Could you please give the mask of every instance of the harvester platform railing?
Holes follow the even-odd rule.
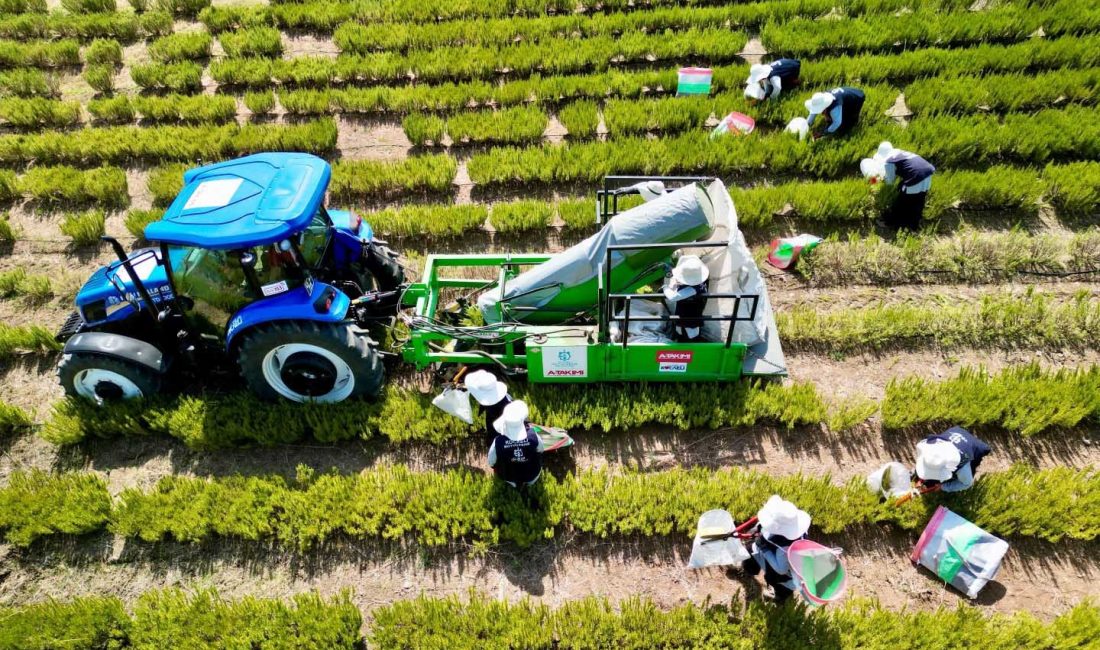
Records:
[[[641,182],[652,181],[659,181],[663,183],[673,183],[678,185],[665,190],[669,191],[690,183],[698,182],[707,183],[716,179],[714,177],[698,176],[650,176],[612,175],[604,177],[601,189],[596,191],[596,223],[601,225],[606,218],[615,216],[619,213],[618,202],[619,197],[624,195],[619,190]]]
[[[730,322],[725,339],[725,347],[729,348],[733,343],[734,326],[735,322],[751,322],[755,320],[760,296],[753,294],[719,293],[707,293],[707,299],[734,299],[734,311],[729,315],[691,317],[691,320],[703,322]],[[669,322],[674,323],[684,318],[672,314],[661,316],[630,316],[632,300],[661,299],[665,298],[661,293],[653,294],[609,294],[608,299],[612,301],[621,299],[625,301],[624,315],[620,317],[611,317],[610,320],[622,322],[622,331],[628,333],[630,322]],[[750,304],[748,317],[740,316],[742,300],[747,300]],[[623,347],[627,346],[629,336],[623,335],[621,343]]]
[[[706,248],[725,248],[729,242],[721,240],[709,240],[700,242],[633,244],[611,245],[607,246],[604,260],[599,271],[601,280],[598,287],[599,303],[602,307],[599,311],[599,341],[604,342],[610,341],[609,324],[612,319],[612,298],[620,298],[627,295],[638,297],[642,294],[609,294],[609,287],[611,286],[612,256],[615,252],[656,249],[671,249],[676,250]],[[736,316],[739,312],[735,309],[732,317],[714,317],[715,320],[731,320],[730,331],[733,331],[733,322],[746,320]],[[754,317],[759,296],[742,293],[741,298],[753,298],[752,310]],[[708,294],[708,297],[736,298],[737,294]],[[740,301],[736,301],[736,307],[740,308]],[[635,318],[637,322],[643,318]],[[663,317],[655,320],[665,320]]]

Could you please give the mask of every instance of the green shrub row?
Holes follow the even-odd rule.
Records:
[[[22,267],[6,271],[0,271],[0,299],[15,297],[22,297],[27,298],[34,302],[45,300],[53,295],[52,284],[49,275],[39,274],[28,274]]]
[[[127,488],[112,502],[105,481],[95,473],[13,473],[8,487],[0,491],[0,527],[9,543],[26,546],[43,537],[60,534],[79,535],[107,528],[114,534],[147,542],[209,543],[228,539],[279,544],[304,550],[338,538],[412,540],[423,546],[442,546],[465,540],[479,550],[503,542],[525,547],[568,530],[601,538],[645,537],[693,534],[701,511],[723,507],[741,521],[753,515],[770,494],[780,494],[813,515],[814,529],[829,533],[878,522],[889,522],[907,529],[920,529],[940,502],[996,535],[1032,537],[1054,542],[1067,538],[1093,541],[1100,533],[1100,476],[1095,469],[1052,468],[1044,471],[1018,464],[1005,471],[984,473],[971,491],[926,499],[903,509],[879,499],[858,476],[839,486],[827,476],[774,476],[739,468],[711,470],[703,468],[614,473],[606,469],[588,470],[559,479],[547,473],[531,494],[538,507],[530,509],[516,490],[486,474],[469,470],[413,472],[404,466],[380,465],[354,474],[322,473],[300,465],[293,481],[277,475],[201,478],[172,475],[161,478],[153,489]]]
[[[155,123],[173,123],[190,124],[223,123],[235,120],[237,109],[237,101],[233,96],[183,95],[173,94],[164,96],[146,96],[128,97],[122,95],[110,98],[91,100],[87,105],[89,112],[98,120],[107,124],[129,124],[139,117],[144,121]]]
[[[676,70],[646,71],[611,71],[589,75],[536,76],[497,84],[481,81],[432,85],[379,86],[316,90],[289,90],[280,92],[280,99],[301,114],[321,114],[337,111],[348,113],[382,113],[455,112],[475,107],[507,107],[534,103],[541,106],[550,106],[576,99],[601,99],[608,96],[630,98],[675,92],[677,76]],[[716,68],[713,88],[726,89],[743,80],[745,71],[740,65]],[[292,65],[303,60],[291,60]]]
[[[405,195],[415,193],[443,193],[451,190],[457,169],[457,161],[452,157],[445,154],[412,157],[393,162],[365,160],[339,161],[333,165],[333,172],[329,192],[333,201],[362,202],[367,199]]]
[[[949,13],[930,10],[867,15],[845,20],[818,20],[811,18],[797,18],[771,21],[761,29],[761,39],[770,54],[783,56],[810,57],[828,52],[891,51],[935,44],[956,46],[993,41],[1022,41],[1041,28],[1048,37],[1095,32],[1100,28],[1100,14],[1090,0],[1058,0],[1040,8],[1023,3],[993,7],[980,12]]]
[[[32,167],[18,181],[18,191],[26,197],[42,203],[60,205],[76,205],[92,204],[105,208],[125,208],[129,203],[128,187],[125,171],[115,167],[104,167],[82,170],[67,166]]]
[[[124,163],[138,161],[213,161],[250,153],[275,150],[296,151],[325,154],[335,150],[337,130],[333,119],[321,119],[294,125],[254,125],[127,127],[88,128],[69,132],[48,132],[33,134],[0,136],[0,163],[10,165],[34,162],[39,164],[68,163],[91,165],[109,162]]]
[[[111,64],[88,64],[84,70],[82,76],[86,83],[97,93],[108,94],[114,91],[115,87],[115,79],[116,67]]]
[[[49,11],[48,6],[45,0],[2,0],[0,3],[0,14],[46,13]]]
[[[190,18],[196,17],[205,9],[209,8],[212,4],[211,0],[153,0],[152,4],[159,10],[175,16]]]
[[[15,128],[35,130],[47,128],[63,128],[79,124],[81,117],[79,102],[61,101],[38,97],[12,98],[0,99],[0,119]]]
[[[861,159],[874,151],[880,141],[889,139],[895,146],[917,152],[943,168],[975,166],[1003,160],[1040,163],[1063,159],[1093,159],[1100,155],[1100,126],[1092,119],[1093,109],[1074,106],[1063,110],[1046,110],[1031,114],[1010,114],[1002,118],[996,116],[940,117],[934,120],[915,120],[906,127],[886,124],[859,126],[845,138],[802,143],[786,132],[743,138],[731,137],[710,141],[704,133],[694,133],[665,139],[619,138],[606,142],[524,148],[500,147],[471,157],[468,168],[472,181],[484,185],[528,183],[558,184],[574,182],[596,182],[610,174],[666,175],[676,173],[698,173],[720,175],[739,173],[801,173],[829,177],[853,173]]]
[[[785,348],[796,350],[811,349],[833,353],[872,348],[922,347],[932,345],[939,347],[999,347],[1014,348],[1087,349],[1100,347],[1100,303],[1086,291],[1064,301],[1048,294],[1030,290],[1022,296],[1007,294],[988,294],[975,301],[959,302],[956,295],[931,294],[916,301],[897,303],[882,302],[854,308],[822,310],[818,307],[801,304],[776,313],[777,325]]]
[[[11,226],[8,215],[0,215],[0,243],[8,243],[13,242],[17,239],[18,235],[17,231]]]
[[[1005,232],[984,232],[965,228],[949,236],[938,237],[930,233],[899,233],[896,238],[886,240],[874,234],[866,236],[851,234],[843,238],[835,234],[811,253],[801,258],[796,270],[812,284],[818,286],[836,286],[878,284],[892,285],[922,283],[990,283],[1025,277],[1035,277],[1047,280],[1061,275],[1071,279],[1088,279],[1087,273],[1100,273],[1100,229],[1092,228],[1066,236],[1052,233],[1033,234],[1017,229]]]
[[[160,219],[163,215],[163,210],[151,209],[149,210],[132,210],[128,212],[124,219],[124,224],[128,232],[136,238],[143,238],[145,226],[152,222]]]
[[[122,48],[120,43],[113,39],[96,39],[91,42],[84,51],[84,59],[87,64],[96,65],[105,65],[120,66],[122,63]]]
[[[929,423],[950,422],[964,426],[991,425],[1019,431],[1024,435],[1031,435],[1048,429],[1076,427],[1083,422],[1100,422],[1100,367],[1077,370],[1060,369],[1055,371],[1044,370],[1036,364],[1007,368],[998,374],[991,374],[981,369],[962,369],[957,377],[942,381],[934,381],[913,377],[892,381],[887,387],[882,413],[884,426],[891,428],[902,428]]]
[[[54,339],[53,333],[43,327],[37,325],[23,326],[16,326],[0,323],[0,360],[5,360],[20,354],[31,354],[42,355],[51,354],[60,350],[61,346]]]
[[[0,71],[0,95],[4,95],[20,97],[45,97],[50,98],[59,96],[59,83],[57,77],[47,74],[40,70],[25,68],[18,68],[12,70]]]
[[[25,429],[31,426],[31,420],[27,413],[15,406],[6,403],[0,400],[0,438],[8,436]]]
[[[1063,70],[1041,73],[988,74],[984,76],[957,76],[950,78],[935,77],[914,82],[905,88],[906,105],[918,115],[932,115],[944,113],[970,113],[978,111],[1011,112],[1032,110],[1056,105],[1073,104],[1095,105],[1100,88],[1100,67],[1082,70]]]
[[[494,230],[503,233],[544,230],[550,227],[556,215],[560,215],[564,218],[567,202],[555,203],[533,200],[510,201],[489,205],[415,205],[378,211],[364,215],[364,219],[370,224],[374,232],[392,236],[413,237],[450,237],[465,234],[482,228],[488,220]],[[589,201],[581,201],[587,221],[583,223],[565,223],[565,227],[576,229],[595,226],[595,215],[593,203]]]
[[[0,37],[20,40],[39,39],[74,38],[83,41],[90,41],[100,38],[110,38],[125,43],[132,43],[140,38],[166,35],[172,31],[172,15],[157,11],[138,15],[127,12],[112,12],[78,15],[61,13],[8,15],[0,16]]]
[[[336,59],[321,57],[303,57],[292,60],[248,58],[218,60],[210,65],[210,74],[220,84],[235,86],[269,87],[273,80],[286,85],[328,85],[332,83],[351,83],[418,80],[426,81],[469,80],[495,76],[506,70],[508,75],[559,74],[587,71],[602,71],[624,64],[701,58],[716,63],[735,60],[747,41],[744,35],[724,30],[691,30],[670,34],[626,34],[620,37],[599,37],[574,42],[522,43],[506,47],[444,47],[407,54],[381,53],[354,56],[342,55]]]
[[[207,32],[201,31],[173,33],[157,39],[149,44],[148,51],[151,58],[162,63],[172,63],[206,58],[210,56],[212,45],[212,36]]]
[[[67,11],[72,14],[91,14],[113,12],[117,10],[117,6],[113,0],[61,0],[61,6]]]
[[[1017,73],[1067,68],[1074,69],[1087,69],[1100,65],[1100,35],[1068,36],[1056,39],[1036,38],[1008,45],[985,43],[961,49],[945,47],[930,47],[890,54],[871,54],[832,56],[803,63],[800,76],[804,87],[845,83],[900,83],[911,80],[934,76],[946,78],[955,75],[973,75],[977,70],[989,74]]]
[[[0,618],[6,622],[0,630],[0,649],[63,648],[67,650],[158,650],[166,648],[201,648],[228,650],[233,648],[354,650],[361,647],[360,629],[363,618],[346,591],[328,600],[315,593],[300,593],[288,601],[250,597],[231,602],[210,589],[188,594],[176,589],[144,592],[135,602],[132,615],[128,615],[121,602],[115,597],[87,596],[63,602],[52,600],[20,607],[0,607]]]
[[[817,612],[804,607],[774,608],[754,600],[745,605],[681,605],[666,611],[643,597],[632,597],[615,604],[594,596],[564,602],[556,608],[527,599],[515,603],[491,599],[472,590],[466,599],[421,597],[394,601],[373,610],[367,639],[360,638],[361,614],[346,592],[327,600],[312,592],[296,595],[290,603],[262,597],[231,601],[208,589],[191,595],[172,589],[141,593],[130,617],[118,598],[93,596],[0,609],[0,615],[7,624],[0,632],[1,648],[64,648],[74,650],[187,648],[202,647],[223,650],[237,647],[344,650],[368,647],[384,650],[419,648],[546,650],[649,650],[653,648],[722,648],[728,650],[807,647],[831,650],[892,647],[902,638],[911,650],[941,650],[946,638],[962,647],[980,647],[990,650],[1017,650],[1021,648],[1087,648],[1100,626],[1100,608],[1088,600],[1046,623],[1026,613],[985,615],[980,608],[963,605],[929,611],[896,612],[873,601],[851,600]]]
[[[1050,165],[1043,171],[1043,180],[1048,185],[1050,199],[1060,216],[1087,217],[1100,213],[1100,162],[1092,161],[1075,163],[1064,165]]]
[[[762,648],[812,648],[826,650],[853,648],[884,649],[901,643],[911,650],[939,650],[951,643],[990,650],[1018,650],[1022,648],[1075,648],[1088,646],[1100,627],[1100,608],[1087,600],[1046,624],[1025,613],[985,616],[978,607],[939,608],[933,611],[893,611],[873,601],[854,600],[817,611],[806,608],[774,608],[750,599],[748,605],[681,605],[665,612],[647,598],[631,597],[613,606],[604,598],[590,597],[566,602],[556,608],[526,599],[515,603],[496,601],[472,591],[465,601],[456,597],[436,598],[425,596],[389,604],[374,610],[369,639],[371,647],[383,650],[414,648],[449,648],[453,650],[473,650],[483,648],[510,648],[518,650],[597,650],[601,649],[646,650],[653,648],[722,648],[726,650],[752,650]]]
[[[106,214],[101,210],[88,210],[90,211],[69,213],[65,215],[59,226],[61,233],[69,237],[75,246],[91,246],[100,244],[100,239],[105,233],[105,226]]]
[[[660,7],[626,13],[569,14],[533,17],[507,17],[486,20],[482,18],[425,23],[403,22],[349,21],[338,26],[334,33],[335,43],[343,52],[361,54],[377,51],[397,51],[431,49],[444,46],[506,46],[518,42],[544,42],[552,40],[573,40],[636,33],[660,33],[693,29],[703,30],[722,25],[745,29],[762,26],[767,21],[787,20],[797,17],[814,17],[829,12],[833,7],[828,0],[780,0],[771,2],[737,3],[712,7],[684,6]],[[852,3],[848,11],[857,12],[871,4],[896,12],[904,3],[890,2]]]
[[[159,63],[137,64],[131,67],[130,73],[133,80],[141,89],[148,90],[182,92],[197,92],[202,90],[202,65],[188,61],[181,61],[174,63]]]
[[[254,57],[279,58],[283,52],[282,36],[279,30],[272,27],[254,27],[232,32],[226,32],[219,35],[219,40],[226,55],[233,58]]]
[[[548,122],[547,115],[537,108],[518,107],[494,111],[463,112],[445,120],[433,115],[410,114],[403,120],[402,125],[405,134],[414,145],[421,146],[428,144],[440,145],[445,132],[455,144],[470,143],[502,143],[521,144],[541,141]],[[281,98],[284,107],[289,105]]]
[[[69,39],[54,41],[32,41],[0,40],[0,68],[28,67],[51,68],[80,65],[80,46],[77,41]]]

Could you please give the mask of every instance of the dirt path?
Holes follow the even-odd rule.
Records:
[[[637,595],[652,599],[661,607],[759,597],[760,580],[719,569],[685,570],[691,540],[680,538],[605,541],[586,538],[555,540],[526,551],[500,551],[478,558],[462,549],[453,553],[349,543],[301,555],[249,544],[221,543],[204,547],[161,544],[121,543],[105,535],[91,540],[20,551],[0,548],[4,568],[0,573],[0,604],[17,604],[90,593],[115,595],[130,603],[148,589],[172,586],[191,588],[215,587],[225,596],[287,597],[313,588],[328,595],[352,588],[355,602],[367,613],[380,605],[425,594],[433,596],[466,595],[471,588],[511,601],[527,597],[553,605],[590,595],[606,596],[614,601]],[[1086,597],[1098,595],[1100,557],[1094,545],[1074,544],[1014,543],[995,582],[990,584],[975,603],[989,612],[1028,611],[1043,619],[1050,619]],[[891,609],[928,610],[941,606],[953,607],[966,600],[927,572],[913,568],[907,559],[918,533],[868,528],[836,536],[814,535],[819,541],[843,548],[849,575],[849,597],[873,597]]]

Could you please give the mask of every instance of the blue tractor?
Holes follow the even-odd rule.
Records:
[[[314,156],[295,153],[263,153],[186,171],[183,188],[161,219],[146,226],[145,237],[153,246],[127,254],[116,240],[106,237],[119,259],[95,272],[76,295],[76,310],[57,336],[66,343],[57,374],[67,394],[99,403],[155,395],[167,382],[187,383],[189,374],[206,377],[213,368],[237,369],[251,390],[263,398],[326,402],[378,394],[384,382],[383,355],[377,342],[397,313],[405,278],[394,254],[372,236],[371,227],[351,212],[325,209],[324,199],[332,171],[328,163]]]

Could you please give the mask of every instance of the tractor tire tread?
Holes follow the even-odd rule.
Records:
[[[162,378],[151,370],[136,363],[110,356],[93,352],[69,352],[62,355],[55,371],[67,397],[83,399],[75,389],[74,382],[77,373],[91,369],[102,369],[117,373],[130,379],[142,392],[143,397],[150,398],[159,393],[162,383]]]

